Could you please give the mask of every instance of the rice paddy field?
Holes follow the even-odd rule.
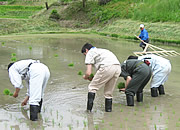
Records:
[[[87,94],[89,81],[84,80],[82,77],[86,69],[84,62],[84,55],[80,52],[83,45],[87,42],[92,43],[94,46],[111,50],[118,58],[121,63],[130,55],[132,55],[134,51],[143,51],[139,46],[139,42],[113,38],[89,34],[31,34],[27,35],[18,35],[0,36],[0,83],[0,128],[3,130],[20,130],[18,129],[27,130],[31,129],[44,130],[60,130],[58,129],[67,130],[180,130],[180,110],[179,112],[180,104],[179,100],[180,94],[180,82],[179,78],[180,74],[180,60],[179,56],[175,57],[165,57],[170,60],[172,65],[172,71],[165,85],[165,90],[166,94],[153,99],[150,94],[150,87],[149,82],[144,91],[144,99],[143,103],[136,102],[136,96],[135,99],[135,107],[130,107],[126,106],[126,98],[124,93],[118,91],[118,83],[123,82],[125,80],[119,77],[116,89],[114,90],[113,107],[113,111],[109,113],[105,112],[104,104],[103,87],[98,91],[95,98],[94,105],[92,113],[86,113]],[[21,103],[25,97],[26,87],[21,90],[18,98],[13,98],[12,96],[3,94],[4,89],[8,89],[12,94],[15,89],[10,83],[7,70],[7,65],[11,62],[29,58],[34,59],[38,59],[49,67],[51,74],[46,90],[41,114],[39,116],[39,121],[33,122],[29,120],[29,104],[21,108]],[[153,44],[167,50],[174,50],[180,53],[180,48],[177,46],[172,46]]]

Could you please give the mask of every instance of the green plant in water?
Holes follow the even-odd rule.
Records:
[[[74,65],[74,63],[72,63],[68,64],[69,67],[73,67]]]
[[[58,54],[54,54],[54,57],[58,57]]]
[[[110,122],[109,125],[112,126],[112,122]]]
[[[80,71],[79,70],[78,75],[83,75],[82,71]]]
[[[10,90],[8,89],[4,89],[3,91],[4,95],[9,95],[10,94]]]
[[[154,126],[155,130],[157,130],[157,127],[155,123]]]
[[[29,50],[32,50],[32,46],[29,46]]]
[[[89,78],[93,78],[94,76],[94,74],[92,72],[89,77]]]
[[[155,110],[157,110],[157,106],[155,106]]]
[[[161,118],[162,117],[162,113],[160,113]]]
[[[16,56],[16,53],[12,53],[11,56],[14,57]]]
[[[2,42],[1,45],[4,46],[5,44],[5,42]]]
[[[95,130],[98,130],[99,128],[99,127],[96,123],[95,128]]]
[[[13,96],[13,93],[8,94],[11,96]]]
[[[87,122],[85,121],[83,121],[84,127],[88,126],[87,125]]]
[[[125,83],[124,82],[120,82],[117,86],[118,90],[119,89],[125,88]]]

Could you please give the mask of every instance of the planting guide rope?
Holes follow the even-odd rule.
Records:
[[[142,51],[144,52],[135,52],[133,53],[137,56],[140,56],[148,54],[155,54],[159,56],[163,56],[161,57],[166,56],[178,56],[179,55],[180,57],[180,53],[177,52],[173,50],[168,51],[158,47],[145,42],[137,36],[135,35],[139,40],[145,44],[146,44],[146,46],[144,50]],[[148,50],[150,47],[151,51]]]

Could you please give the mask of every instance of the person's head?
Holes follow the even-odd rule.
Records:
[[[82,47],[81,52],[81,54],[82,52],[85,56],[89,50],[94,46],[88,43],[87,43]]]
[[[130,60],[128,59],[138,59],[138,57],[136,56],[131,55],[126,59]]]
[[[140,24],[140,29],[143,30],[144,28],[144,24]]]
[[[9,68],[15,63],[13,62],[8,65],[8,69],[7,69],[9,72]]]

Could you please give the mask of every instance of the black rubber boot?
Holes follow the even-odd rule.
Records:
[[[95,93],[89,92],[88,93],[88,98],[87,107],[87,111],[90,111],[90,113],[93,107],[93,102],[95,97]]]
[[[43,99],[41,99],[41,101],[39,103],[39,114],[41,111]]]
[[[127,105],[128,106],[134,106],[134,96],[132,95],[126,95]]]
[[[105,111],[107,112],[111,112],[112,110],[112,98],[110,99],[105,98]]]
[[[39,120],[38,119],[39,106],[37,105],[30,105],[30,120],[35,121]]]
[[[160,95],[164,95],[165,94],[164,87],[165,86],[161,85],[158,87],[159,93]]]
[[[136,94],[137,102],[143,102],[143,92],[137,92]]]
[[[153,97],[157,97],[158,95],[157,88],[151,88],[151,96]]]

